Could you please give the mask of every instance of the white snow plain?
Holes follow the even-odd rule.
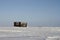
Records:
[[[54,40],[60,40],[60,27],[0,27],[0,40],[53,40],[54,39]],[[54,38],[52,39],[52,38]],[[57,38],[57,39],[56,39]]]

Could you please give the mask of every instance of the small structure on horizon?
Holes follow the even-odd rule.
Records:
[[[14,22],[14,27],[27,27],[27,22]]]

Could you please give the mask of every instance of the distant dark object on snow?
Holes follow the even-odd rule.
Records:
[[[25,22],[14,22],[14,27],[27,27],[27,23]]]

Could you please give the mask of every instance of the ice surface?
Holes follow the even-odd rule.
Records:
[[[48,39],[49,40],[48,37],[58,36],[59,38],[60,34],[60,27],[0,27],[0,40],[47,40]],[[56,40],[57,40],[57,39],[56,38]]]

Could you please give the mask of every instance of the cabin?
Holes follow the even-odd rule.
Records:
[[[27,22],[14,22],[14,27],[27,27]]]

